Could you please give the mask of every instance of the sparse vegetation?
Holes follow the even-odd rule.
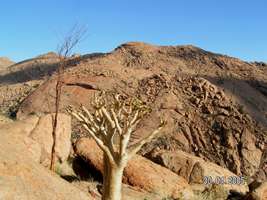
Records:
[[[182,47],[156,47],[146,44],[133,43],[124,45],[110,53],[100,56],[82,56],[74,62],[72,57],[66,58],[73,64],[64,73],[65,85],[63,82],[64,92],[61,99],[61,109],[70,104],[75,105],[86,104],[88,110],[93,114],[95,109],[87,104],[87,100],[100,90],[116,90],[126,95],[118,97],[121,101],[125,101],[127,108],[131,103],[126,99],[131,96],[135,96],[143,100],[154,111],[140,125],[138,130],[132,139],[141,138],[146,131],[157,126],[159,122],[157,118],[161,115],[165,115],[169,123],[161,137],[156,138],[143,147],[139,154],[162,165],[155,156],[162,151],[183,151],[196,155],[226,168],[235,173],[250,177],[249,173],[263,167],[264,162],[258,167],[260,155],[265,153],[266,135],[259,125],[262,113],[266,114],[266,109],[264,108],[265,96],[256,97],[250,94],[257,94],[258,87],[251,87],[246,78],[236,70],[234,66],[242,66],[255,71],[253,66],[247,66],[244,62],[231,59],[223,56],[219,58],[210,53],[205,55],[206,65],[199,63],[203,55],[194,48]],[[54,112],[55,88],[57,74],[53,73],[57,66],[58,60],[57,54],[52,55],[48,54],[44,60],[33,65],[34,60],[24,62],[23,66],[19,63],[11,76],[6,75],[2,80],[8,80],[8,78],[19,77],[19,79],[12,79],[12,84],[1,85],[1,96],[5,102],[0,107],[4,114],[9,110],[12,115],[24,120],[31,114],[41,116],[45,113]],[[61,177],[78,186],[85,192],[89,194],[88,187],[80,187],[79,184],[92,184],[91,189],[99,195],[106,191],[98,191],[92,182],[100,184],[102,180],[102,171],[97,174],[95,166],[81,166],[86,170],[87,174],[65,175],[64,171],[56,165],[55,170]],[[75,126],[78,122],[74,120],[72,138],[73,145],[82,136],[91,135],[87,131]],[[151,196],[165,195],[166,188],[161,187],[162,193],[158,193],[157,185],[153,185],[153,189],[142,192],[140,199],[146,198],[152,200]],[[213,64],[209,62],[209,58],[225,60],[225,64],[218,74],[213,74]],[[199,199],[204,198],[208,199],[217,198],[219,191],[215,194],[207,191],[200,194]],[[42,67],[41,75],[37,74],[38,70],[33,73],[23,73],[23,69],[29,65],[29,70],[35,67]],[[114,137],[114,149],[119,149],[119,137],[117,133]],[[131,54],[136,51],[145,51],[139,56],[131,58]],[[231,103],[229,91],[235,92],[235,97]],[[45,81],[43,78],[46,70],[51,72]],[[124,66],[124,60],[128,62],[139,62]],[[260,178],[264,178],[264,170],[259,171]],[[229,71],[238,76],[225,76]],[[203,69],[197,72],[194,66],[198,66]],[[114,99],[110,98],[106,101],[111,104]],[[178,169],[175,173],[183,176]],[[174,171],[172,167],[165,165],[169,169]],[[81,108],[82,114],[87,115]],[[50,64],[45,64],[49,59]],[[33,74],[37,77],[29,77]],[[238,88],[242,85],[242,91]],[[265,161],[264,156],[260,160]],[[109,113],[111,118],[113,113]]]
[[[123,171],[127,163],[140,149],[144,144],[148,142],[156,136],[164,126],[166,122],[162,121],[158,128],[153,131],[147,136],[136,143],[131,145],[129,143],[131,135],[135,133],[136,127],[144,116],[149,112],[149,108],[137,99],[129,99],[131,100],[122,99],[120,95],[116,94],[107,95],[104,91],[99,95],[95,95],[93,102],[94,113],[91,112],[83,106],[80,111],[69,107],[68,111],[72,116],[76,118],[87,131],[104,153],[104,178],[102,200],[121,200],[121,195],[122,179]]]
[[[55,165],[55,173],[59,175],[60,177],[62,175],[62,171],[61,167],[57,162]]]
[[[68,64],[68,58],[71,54],[71,52],[75,46],[79,43],[85,34],[87,30],[83,27],[74,26],[66,37],[63,42],[59,47],[58,51],[59,59],[59,63],[57,71],[56,87],[55,104],[55,115],[53,118],[53,129],[52,133],[53,137],[53,144],[52,148],[51,157],[50,170],[55,171],[56,154],[55,150],[56,144],[56,132],[58,121],[59,108],[60,106],[61,100],[61,96],[62,88],[64,84],[63,82],[63,78],[64,72]]]

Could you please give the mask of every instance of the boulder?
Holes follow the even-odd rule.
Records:
[[[144,200],[151,200],[149,199],[158,200],[162,200],[162,197],[158,195],[137,189],[133,187],[127,185],[123,185],[122,190],[122,199],[127,200],[139,200],[137,199]]]
[[[151,154],[151,158],[160,164],[166,167],[174,172],[180,176],[184,177],[190,184],[203,184],[206,178],[214,183],[220,184],[226,189],[235,191],[244,194],[249,190],[247,184],[243,178],[245,177],[240,177],[236,175],[228,170],[213,163],[205,161],[202,159],[182,151],[176,151],[172,152],[166,151],[162,151],[156,152]],[[230,182],[236,180],[237,184],[230,184]],[[224,179],[224,183],[218,181],[223,181]],[[240,184],[238,183],[240,180]]]
[[[122,184],[122,200],[161,200],[165,199],[161,197],[161,196],[154,193],[150,193],[141,189],[124,184]],[[101,195],[103,191],[103,190],[102,186],[98,183],[97,182],[83,181],[73,181],[71,184],[80,189],[81,191],[88,192],[88,189],[91,196],[92,196],[94,200],[101,200]]]
[[[39,143],[42,149],[42,156],[41,161],[46,167],[49,163],[50,158],[53,142],[52,132],[53,126],[52,128],[54,114],[46,114],[48,115],[41,116],[36,126],[33,130],[29,135],[29,137]],[[56,154],[59,161],[61,162],[65,161],[68,157],[70,153],[71,147],[71,117],[67,115],[60,113],[59,112],[58,119],[58,123],[56,133],[57,142],[56,145]]]
[[[138,187],[150,192],[159,193],[163,196],[167,197],[170,196],[176,198],[180,197],[182,191],[183,192],[187,193],[189,188],[187,182],[180,176],[178,176],[167,169],[160,166],[145,158],[141,156],[136,155],[132,160],[130,160],[127,166],[124,171],[123,182],[133,186]]]
[[[4,132],[11,134],[15,133],[18,134],[25,136],[29,136],[30,134],[37,125],[38,121],[39,121],[39,117],[34,115],[30,115],[25,119],[17,121],[13,121],[9,123],[7,123],[1,126],[1,130]]]
[[[53,114],[48,114],[40,117],[33,115],[28,117],[22,120],[9,123],[5,124],[1,126],[1,130],[11,135],[16,134],[23,136],[22,142],[23,141],[27,147],[34,161],[40,162],[46,167],[49,165],[53,141],[52,132],[52,118]],[[66,160],[70,154],[71,146],[71,117],[67,115],[59,113],[58,118],[58,124],[56,133],[57,137],[56,151],[57,159],[62,162]]]
[[[123,178],[123,182],[130,185],[144,190],[148,192],[152,192],[158,194],[163,197],[167,197],[170,196],[174,198],[182,197],[186,199],[190,199],[193,195],[191,190],[186,180],[180,176],[161,166],[141,156],[136,155],[129,161],[124,171]],[[75,146],[75,150],[77,154],[83,158],[93,167],[99,171],[103,174],[103,153],[97,145],[93,139],[85,138],[81,138],[76,142]]]
[[[247,200],[267,200],[267,182],[264,182],[260,184],[260,185],[247,195],[246,196],[244,199]]]
[[[257,148],[255,144],[256,140],[256,138],[248,129],[244,129],[241,139],[242,147],[241,153],[243,157],[244,163],[244,167],[248,175],[250,175],[250,176],[254,175],[260,164],[262,154],[261,150]]]
[[[24,137],[23,140],[22,140],[27,149],[29,154],[30,154],[30,156],[36,163],[40,163],[42,154],[42,149],[39,143],[32,139],[28,137]]]
[[[46,200],[57,200],[61,199],[68,200],[87,200],[91,199],[88,195],[80,191],[75,187],[72,186],[67,182],[49,171],[39,164],[34,161],[32,157],[32,153],[28,149],[27,145],[23,142],[26,137],[19,132],[8,132],[4,129],[0,129],[0,191],[0,199],[11,200],[19,199],[20,200],[38,200],[42,199]]]

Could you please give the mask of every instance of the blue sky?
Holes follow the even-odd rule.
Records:
[[[0,6],[0,56],[6,56],[16,61],[19,61],[36,56],[49,51],[55,51],[62,37],[75,23],[79,23],[88,27],[87,38],[74,50],[78,53],[105,52],[110,51],[122,43],[129,41],[142,41],[154,44],[163,45],[171,45],[192,44],[207,50],[229,55],[251,61],[255,60],[267,62],[267,0],[130,0],[44,0],[40,1],[36,0],[2,0]]]

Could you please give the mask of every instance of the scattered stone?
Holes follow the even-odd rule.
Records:
[[[245,180],[241,180],[241,178],[228,170],[217,165],[213,163],[205,161],[198,157],[189,154],[182,151],[176,151],[172,152],[166,151],[162,151],[151,155],[151,159],[155,160],[155,161],[171,170],[180,176],[184,177],[190,184],[203,184],[209,185],[207,181],[213,181],[213,183],[221,181],[225,181],[228,182],[221,185],[229,191],[233,190],[238,192],[244,194],[248,191],[248,187]],[[228,184],[233,178],[241,182],[238,184]]]
[[[267,182],[264,182],[262,183],[256,188],[248,194],[246,196],[244,199],[245,200],[266,200],[267,198]]]
[[[247,174],[248,174],[251,176],[255,174],[257,168],[259,167],[262,154],[261,150],[256,147],[255,144],[255,138],[248,129],[244,129],[241,139],[242,147],[241,151],[244,161],[244,166],[246,170]]]
[[[219,110],[217,111],[219,115],[230,116],[229,110],[228,112],[226,109],[220,108],[221,109],[217,109]]]

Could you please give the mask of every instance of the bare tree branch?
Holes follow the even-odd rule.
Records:
[[[102,199],[116,200],[120,199],[121,193],[121,182],[123,170],[129,160],[134,154],[138,152],[143,145],[153,139],[161,130],[165,126],[166,122],[162,121],[159,127],[153,131],[146,137],[140,140],[132,146],[128,147],[131,136],[140,121],[149,111],[148,107],[141,102],[131,98],[130,101],[121,99],[119,95],[112,95],[112,100],[108,99],[108,95],[104,92],[101,92],[100,95],[95,95],[92,104],[95,111],[93,115],[88,109],[84,107],[79,111],[69,109],[68,112],[77,119],[93,138],[104,153],[104,167],[106,174],[104,174],[104,186],[105,186]],[[119,141],[114,142],[115,134]],[[115,176],[110,176],[109,172],[117,175]]]
[[[103,137],[102,139],[98,137],[97,136],[95,132],[90,128],[90,122],[88,121],[84,121],[83,117],[80,116],[78,112],[74,111],[69,108],[67,111],[74,117],[77,119],[93,138],[101,149],[105,152],[111,162],[115,162],[112,153],[110,151],[109,146],[106,146],[103,140]]]
[[[114,110],[115,109],[111,109],[112,116],[115,123],[116,128],[121,136],[122,133],[122,129],[119,123],[119,121],[117,116]]]
[[[60,62],[57,71],[56,87],[55,108],[55,116],[53,116],[52,121],[52,132],[53,142],[52,146],[51,155],[50,169],[55,172],[56,151],[56,147],[57,143],[56,138],[56,133],[58,122],[58,117],[61,99],[62,88],[64,83],[63,84],[63,79],[64,71],[67,66],[67,63],[68,57],[73,49],[81,40],[85,34],[87,30],[83,27],[78,27],[76,24],[71,30],[71,31],[66,37],[63,42],[60,46],[58,50],[59,58]]]
[[[110,115],[107,111],[106,108],[102,107],[101,110],[102,111],[104,116],[109,123],[112,129],[116,128],[115,127],[115,123],[112,119]]]

